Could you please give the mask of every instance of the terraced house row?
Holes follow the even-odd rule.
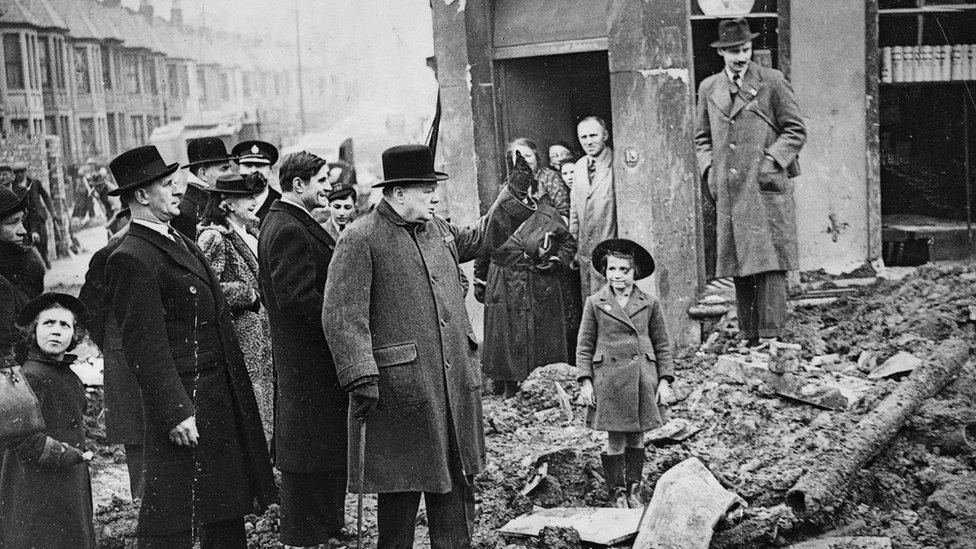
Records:
[[[59,135],[68,165],[93,157],[103,162],[122,151],[148,143],[153,131],[177,133],[226,125],[242,128],[244,133],[260,133],[266,140],[280,142],[297,127],[298,93],[294,63],[295,45],[279,38],[232,35],[209,28],[192,28],[184,23],[179,0],[173,0],[169,21],[156,15],[150,0],[141,0],[139,12],[120,5],[120,0],[5,0],[0,3],[0,59],[4,65],[0,83],[0,130],[4,134]],[[329,80],[321,78],[314,81],[326,86]]]

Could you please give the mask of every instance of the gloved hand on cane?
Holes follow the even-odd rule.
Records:
[[[365,422],[374,411],[378,403],[379,395],[378,383],[376,379],[371,379],[354,387],[351,391],[352,400],[351,404],[353,417],[361,422]]]

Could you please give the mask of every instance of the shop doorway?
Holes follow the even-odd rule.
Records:
[[[589,52],[500,60],[496,61],[499,89],[500,151],[514,138],[526,137],[535,141],[544,152],[550,144],[563,141],[569,144],[577,157],[582,155],[576,134],[576,123],[587,116],[598,116],[606,121],[611,132],[612,147],[612,122],[608,57],[606,51]]]

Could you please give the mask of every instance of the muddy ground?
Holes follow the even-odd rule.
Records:
[[[756,509],[779,505],[794,482],[900,382],[890,379],[875,382],[860,403],[846,411],[830,411],[778,397],[764,384],[737,385],[716,376],[712,370],[719,354],[736,351],[734,319],[718,324],[719,337],[706,349],[684,349],[678,355],[676,389],[682,400],[671,407],[670,416],[697,423],[703,430],[684,442],[660,448],[650,446],[646,466],[645,498],[651,498],[656,480],[669,468],[692,455],[703,461],[722,484],[748,501],[745,519]],[[971,362],[956,381],[924,406],[883,453],[853,478],[835,511],[813,523],[793,524],[749,546],[780,546],[829,533],[889,537],[895,548],[976,547],[976,460],[971,452],[955,447],[948,456],[937,433],[946,427],[976,420],[976,369]],[[536,547],[536,541],[500,538],[495,529],[534,506],[604,506],[608,502],[598,458],[605,435],[584,428],[581,406],[574,406],[574,419],[568,421],[553,384],[559,382],[573,400],[578,395],[570,366],[555,365],[542,369],[526,383],[520,398],[502,402],[499,397],[485,396],[485,426],[488,455],[487,469],[478,479],[477,501],[479,510],[476,543],[479,548]],[[953,335],[971,340],[970,307],[976,306],[976,266],[928,266],[900,282],[879,281],[833,303],[794,310],[788,329],[788,338],[802,345],[802,361],[836,352],[849,374],[864,378],[866,373],[855,366],[863,351],[871,354],[879,364],[902,349],[925,360],[938,342]],[[94,464],[98,531],[102,547],[131,547],[135,508],[128,499],[122,457],[118,449],[104,445],[97,421],[97,393],[92,405],[92,443],[100,449]],[[276,509],[248,520],[252,547],[276,547]],[[548,477],[526,497],[518,494],[536,470],[540,457],[549,463]],[[367,548],[375,543],[375,499],[366,496]],[[355,498],[349,495],[346,507],[350,525],[355,526]],[[420,528],[417,547],[426,547],[425,531]]]

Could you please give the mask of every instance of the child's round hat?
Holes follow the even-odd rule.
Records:
[[[649,276],[655,271],[655,263],[650,253],[640,245],[632,240],[619,238],[604,240],[595,247],[591,256],[593,268],[606,277],[606,256],[611,252],[618,252],[633,256],[636,270],[635,279],[639,280]]]
[[[74,313],[76,324],[86,325],[89,319],[88,309],[80,300],[73,296],[67,294],[54,292],[46,292],[28,302],[20,312],[17,317],[17,324],[22,327],[28,326],[37,316],[41,312],[47,309],[54,304],[58,304]]]

